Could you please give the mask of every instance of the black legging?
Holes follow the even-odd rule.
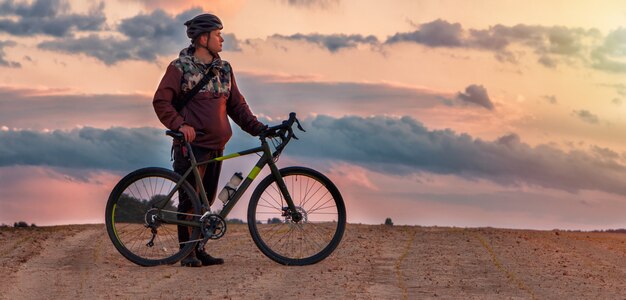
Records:
[[[213,163],[207,164],[202,180],[208,200],[212,206],[217,192],[217,187],[221,170],[221,161]],[[176,173],[183,175],[191,165],[188,157],[184,157],[180,145],[173,145],[173,168]],[[222,150],[213,150],[196,147],[193,147],[193,151],[196,161],[200,162],[224,155]],[[179,192],[179,199],[178,212],[188,213],[192,213],[192,207],[188,196],[183,192]],[[188,226],[178,226],[178,236],[179,242],[189,241],[190,232]],[[195,177],[191,174],[185,179],[196,189]],[[191,219],[184,215],[178,215],[178,220]],[[181,248],[185,245],[181,244]]]

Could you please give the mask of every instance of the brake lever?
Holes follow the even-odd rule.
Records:
[[[297,140],[298,140],[300,139],[296,136],[291,128],[289,128],[288,131],[288,136]]]
[[[304,130],[300,123],[298,119],[296,117],[295,121],[297,124],[297,128],[300,130],[304,132],[306,132],[306,130]]]
[[[281,139],[283,141],[287,139],[287,134],[286,130],[282,129],[278,131],[278,135]]]

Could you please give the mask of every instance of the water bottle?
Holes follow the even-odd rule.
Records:
[[[220,192],[218,196],[219,199],[226,205],[227,202],[232,198],[243,179],[242,173],[240,172],[235,172],[229,181]]]

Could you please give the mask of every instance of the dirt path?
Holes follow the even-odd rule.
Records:
[[[108,239],[103,225],[85,225],[22,229],[0,228],[0,299],[155,298],[281,299],[285,298],[324,299],[427,299],[431,298],[460,299],[551,299],[625,298],[626,283],[622,282],[626,274],[626,235],[618,234],[487,229],[462,229],[456,228],[349,225],[341,245],[332,256],[317,265],[302,267],[287,267],[276,264],[261,254],[251,240],[245,225],[232,225],[224,238],[209,244],[213,254],[225,258],[226,265],[200,268],[182,268],[177,265],[146,268],[136,266],[119,255]]]
[[[88,245],[97,240],[102,230],[92,227],[61,239],[49,238],[36,247],[41,247],[41,252],[21,264],[14,274],[13,283],[5,294],[8,299],[28,299],[47,298],[46,294],[80,298],[85,298],[90,295],[89,284],[93,282],[88,278],[92,275],[100,262],[97,258],[98,248]]]

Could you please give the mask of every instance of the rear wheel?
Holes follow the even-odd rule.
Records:
[[[251,197],[248,210],[248,224],[251,235],[258,248],[267,256],[278,263],[286,265],[307,265],[316,263],[328,257],[339,244],[345,230],[346,214],[344,203],[341,195],[337,188],[326,176],[312,169],[301,167],[288,167],[279,171],[296,208],[296,213],[290,212],[274,177],[270,175],[261,181]]]
[[[197,242],[179,243],[177,225],[165,223],[164,219],[175,219],[179,217],[197,221],[201,212],[200,206],[196,193],[189,183],[185,182],[175,191],[170,199],[166,200],[167,196],[172,192],[176,184],[182,178],[177,174],[164,168],[145,168],[133,172],[124,177],[115,187],[111,193],[107,203],[105,219],[108,234],[117,250],[126,258],[139,265],[146,266],[152,266],[175,263],[191,252]],[[189,196],[192,215],[184,215],[177,212],[180,196],[183,192]],[[199,227],[189,227],[190,241],[197,240],[200,233]]]

